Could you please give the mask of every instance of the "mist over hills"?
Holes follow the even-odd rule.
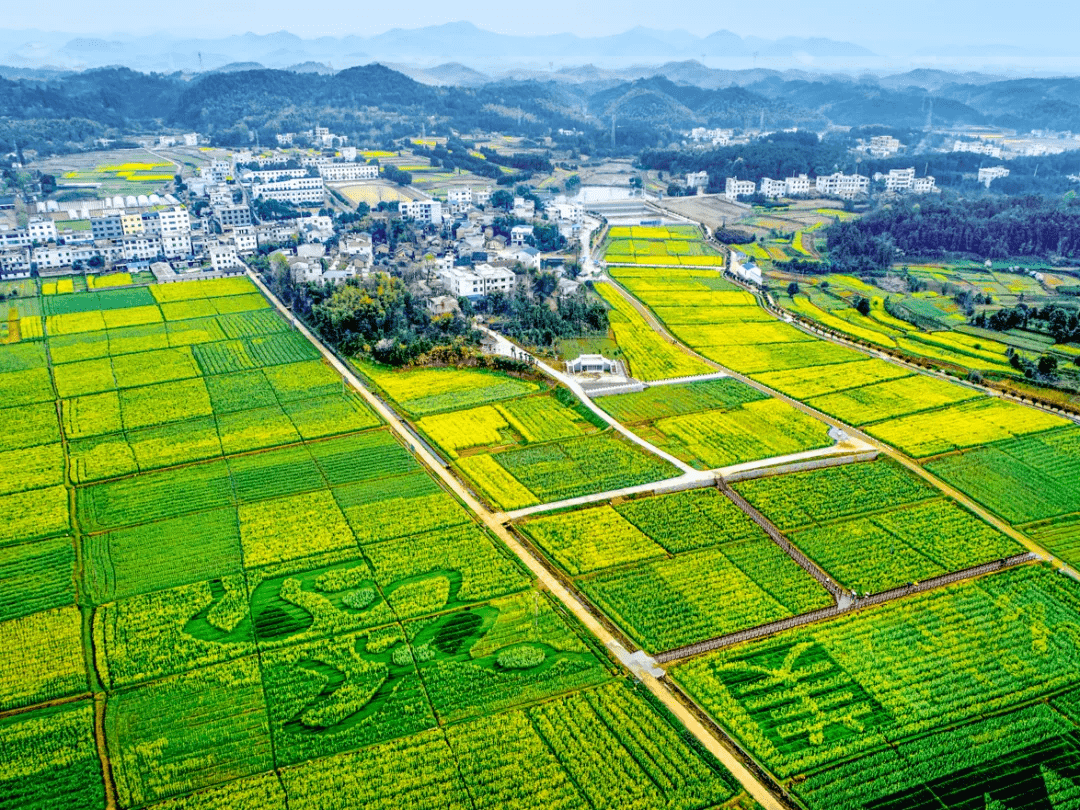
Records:
[[[259,35],[251,33],[213,38],[188,38],[170,34],[93,36],[35,30],[0,30],[0,64],[16,68],[79,70],[118,65],[145,72],[206,72],[234,63],[257,63],[264,67],[282,69],[314,62],[331,71],[376,62],[426,69],[457,63],[490,77],[502,78],[509,72],[524,70],[544,73],[590,64],[612,69],[696,60],[714,67],[734,69],[799,67],[817,71],[836,70],[851,73],[866,70],[896,72],[896,54],[881,55],[860,44],[817,37],[786,37],[772,41],[721,30],[701,36],[680,30],[668,31],[637,27],[612,36],[584,37],[568,33],[536,36],[503,34],[485,30],[467,21],[410,29],[395,28],[373,36],[322,37],[307,39],[285,31]],[[988,50],[1014,59],[1023,49],[1012,48]],[[964,58],[976,61],[985,54],[968,48]],[[920,54],[960,53],[960,49],[947,48]]]

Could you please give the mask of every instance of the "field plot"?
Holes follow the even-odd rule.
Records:
[[[877,423],[867,428],[868,433],[917,459],[964,448],[1032,434],[1072,424],[1068,419],[994,398],[983,397],[975,400],[926,413],[922,413]]]
[[[808,399],[807,404],[848,424],[861,425],[939,408],[982,397],[982,393],[970,388],[923,375],[914,375]]]
[[[1001,442],[933,460],[926,464],[928,469],[1012,523],[1025,523],[1044,520],[1080,510],[1080,428],[1072,427]]]
[[[570,575],[575,576],[582,590],[637,642],[653,653],[830,605],[833,599],[730,501],[712,489],[660,496],[531,519],[520,525],[521,530]]]
[[[605,682],[609,676],[606,669],[545,596],[532,592],[502,597],[480,605],[404,624],[411,654],[438,717],[444,723],[482,715],[573,689]]]
[[[93,735],[94,710],[90,701],[78,702],[11,716],[0,719],[0,807],[12,810],[84,810],[104,806],[105,794],[101,765]]]
[[[776,399],[770,398],[733,378],[693,383],[651,387],[642,392],[598,398],[598,404],[620,419],[632,425],[644,438],[683,461],[699,469],[709,469],[831,446],[833,442],[825,424]]]
[[[526,490],[541,502],[557,501],[582,495],[634,486],[677,476],[678,470],[667,462],[649,455],[640,448],[608,432],[559,442],[503,451],[494,454],[490,457]],[[485,494],[496,504],[508,508],[500,490],[485,490]],[[510,492],[510,498],[516,498],[518,493]]]
[[[856,389],[884,381],[908,377],[913,372],[900,366],[876,359],[868,359],[863,361],[822,366],[812,366],[783,371],[760,373],[755,375],[756,380],[795,399],[804,400],[850,389]]]
[[[1077,684],[1077,671],[1067,663],[1075,653],[1080,607],[1076,584],[1043,566],[1016,569],[686,661],[672,668],[675,679],[780,779],[798,777],[792,788],[813,808],[852,807],[980,807],[985,793],[1003,800],[1048,790],[1059,796],[1075,791],[1076,727],[1043,705],[1021,706]],[[1059,763],[1070,763],[1064,773],[1052,773]],[[792,689],[806,698],[791,701]],[[1072,803],[1024,806],[1067,807]]]
[[[489,371],[450,368],[393,371],[368,363],[358,365],[361,372],[372,380],[408,413],[418,417],[517,397],[540,390],[540,384]]]
[[[653,330],[637,311],[610,285],[601,283],[595,287],[605,301],[613,307],[609,314],[611,328],[627,365],[629,374],[643,380],[666,379],[712,373],[713,369],[703,362],[694,358],[667,342]]]
[[[650,704],[612,675],[612,663],[533,581],[509,551],[488,535],[312,349],[273,314],[246,277],[129,288],[59,286],[49,295],[50,342],[0,347],[0,462],[7,471],[0,489],[0,713],[0,809],[83,810],[104,807],[107,787],[119,808],[162,810],[339,808],[343,802],[381,808],[498,806],[502,798],[536,800],[517,777],[535,764],[514,753],[482,751],[467,740],[495,728],[528,728],[571,807],[743,808],[729,775],[684,740]],[[493,413],[512,447],[492,455],[462,445],[462,457],[503,499],[555,497],[665,478],[677,472],[606,431],[576,402],[535,382],[486,371],[430,370],[400,373],[375,370],[419,418],[449,420],[440,438],[451,445],[457,417],[473,408]],[[706,505],[699,510],[737,535],[747,532],[735,516]],[[678,539],[664,534],[664,546],[650,541],[662,558]],[[618,763],[617,775],[591,763]]]

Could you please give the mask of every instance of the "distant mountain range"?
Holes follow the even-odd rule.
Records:
[[[781,67],[798,64],[840,65],[854,61],[870,64],[878,59],[872,51],[852,43],[819,38],[785,38],[774,41],[738,35],[723,29],[702,38],[684,31],[661,31],[638,27],[617,35],[591,38],[567,34],[536,36],[507,35],[486,31],[466,21],[413,29],[395,29],[370,37],[353,36],[306,39],[284,31],[265,35],[247,34],[216,39],[182,39],[163,34],[101,38],[42,31],[0,31],[0,64],[22,68],[84,69],[107,66],[124,66],[146,72],[203,72],[239,62],[256,62],[265,67],[282,68],[313,62],[338,70],[375,61],[428,68],[447,63],[459,63],[481,71],[528,67],[539,70],[592,63],[610,68],[691,59],[706,59]]]

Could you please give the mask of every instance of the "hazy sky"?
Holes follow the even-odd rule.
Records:
[[[651,0],[546,0],[533,4],[486,0],[455,4],[439,0],[413,0],[407,4],[325,0],[307,7],[292,0],[261,0],[257,3],[223,3],[218,0],[183,0],[178,4],[148,4],[143,0],[111,0],[105,3],[88,3],[84,0],[52,0],[44,5],[21,0],[8,0],[0,26],[7,29],[30,28],[88,33],[144,33],[167,30],[174,34],[207,36],[287,30],[304,37],[353,34],[372,35],[395,27],[410,28],[466,19],[484,29],[513,34],[545,34],[567,32],[590,36],[618,33],[638,25],[663,29],[681,28],[702,36],[720,29],[772,39],[787,36],[821,36],[874,46],[901,41],[906,51],[918,43],[975,45],[1004,44],[1032,47],[1044,43],[1080,56],[1075,37],[1080,24],[1080,4],[1073,0],[1006,1],[1002,0],[904,0],[900,2],[821,0],[773,0],[762,2],[703,2],[670,4]]]

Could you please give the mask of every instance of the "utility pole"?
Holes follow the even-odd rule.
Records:
[[[616,143],[616,116],[613,111],[611,122],[611,144],[613,148]]]

